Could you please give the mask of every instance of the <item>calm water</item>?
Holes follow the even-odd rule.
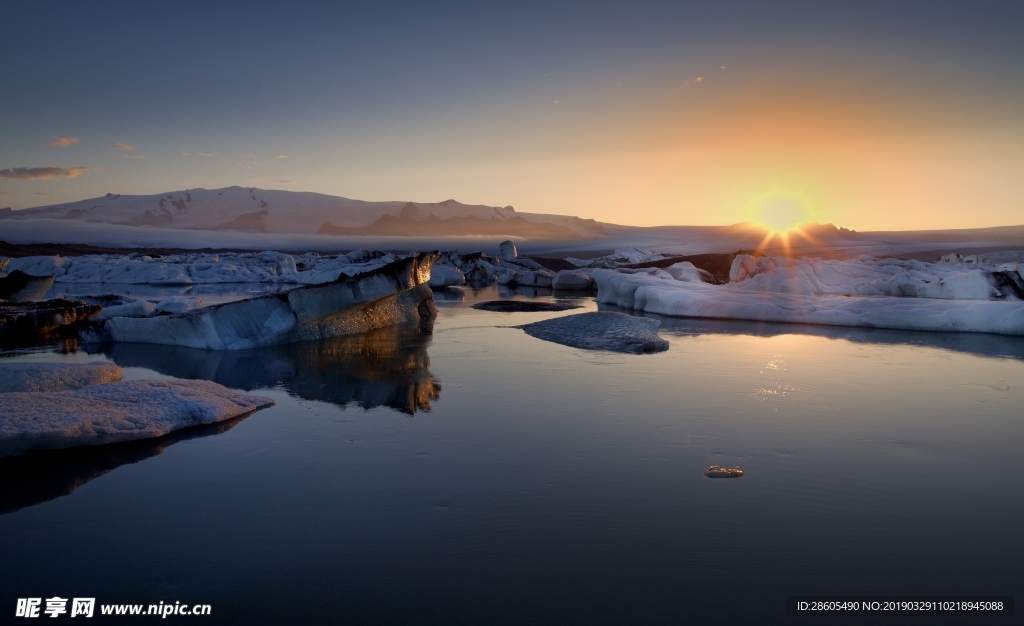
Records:
[[[788,594],[1024,594],[1024,540],[1020,531],[1024,502],[1024,340],[1009,338],[676,320],[662,322],[669,352],[640,356],[584,351],[536,340],[509,326],[571,313],[499,313],[476,311],[467,305],[500,296],[495,288],[472,294],[438,294],[439,315],[432,338],[396,330],[320,344],[227,354],[123,344],[97,353],[20,352],[8,358],[83,361],[110,359],[125,368],[126,377],[203,378],[276,398],[277,406],[232,422],[158,441],[0,459],[0,613],[8,620],[17,596],[95,596],[99,602],[206,603],[213,606],[212,623],[779,623],[819,621],[784,616]],[[709,464],[739,465],[748,473],[741,479],[710,480],[702,474]],[[884,623],[876,616],[842,623]]]

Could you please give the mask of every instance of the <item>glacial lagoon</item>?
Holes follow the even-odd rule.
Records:
[[[475,623],[786,623],[787,595],[1024,595],[1024,541],[1019,530],[1024,498],[1024,338],[658,318],[668,351],[639,355],[578,349],[533,338],[514,326],[600,309],[592,297],[556,298],[549,289],[439,290],[433,334],[398,328],[324,342],[227,353],[138,344],[101,347],[54,344],[2,353],[7,360],[61,362],[113,361],[129,378],[198,378],[272,397],[277,405],[248,416],[154,440],[0,458],[0,583],[12,597],[95,597],[102,603],[178,601],[212,605],[213,623]],[[498,312],[473,309],[472,304],[502,298],[573,303],[583,308],[561,312]],[[703,474],[710,465],[743,468],[742,478],[714,481]],[[220,288],[218,300],[233,299],[230,289]]]

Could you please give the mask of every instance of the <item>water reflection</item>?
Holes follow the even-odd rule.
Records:
[[[784,335],[803,335],[845,340],[858,343],[908,345],[937,348],[983,356],[1011,358],[1024,360],[1024,337],[1019,337],[978,333],[928,332],[853,327],[823,326],[816,325],[668,317],[621,308],[614,305],[598,304],[598,310],[621,312],[636,316],[648,317],[660,320],[661,324],[659,331],[664,334],[683,336],[693,336],[713,334],[745,335],[765,337]]]
[[[5,514],[71,494],[85,484],[123,465],[136,463],[160,454],[169,446],[181,441],[225,433],[253,413],[248,413],[222,422],[179,430],[159,438],[95,446],[84,446],[67,449],[34,451],[14,457],[0,458],[0,515]]]
[[[250,390],[281,385],[290,393],[304,399],[323,401],[342,406],[354,404],[366,409],[382,406],[410,414],[430,410],[430,402],[439,398],[441,387],[429,371],[429,358],[427,352],[430,336],[413,327],[395,326],[363,334],[336,338],[319,342],[302,343],[243,351],[209,351],[159,345],[116,343],[98,348],[121,367],[141,367],[179,378],[210,380],[230,388]]]

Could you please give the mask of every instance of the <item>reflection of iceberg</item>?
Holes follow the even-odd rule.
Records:
[[[0,459],[0,515],[70,494],[85,484],[122,465],[135,463],[162,453],[165,448],[180,441],[223,433],[247,418],[250,413],[221,422],[179,430],[159,438],[126,442],[100,446],[83,446],[69,449],[37,451],[18,456]]]
[[[354,403],[365,408],[385,406],[407,413],[430,409],[430,401],[438,399],[441,387],[429,372],[429,359],[426,348],[431,337],[415,328],[396,326],[357,335],[344,336],[319,342],[308,342],[241,351],[210,351],[142,344],[120,343],[105,345],[101,349],[121,367],[144,367],[179,378],[207,379],[229,387],[249,390],[281,385],[291,393],[305,399],[325,401],[342,406]]]
[[[853,342],[898,345],[902,344],[937,348],[985,356],[1007,357],[1024,360],[1024,337],[974,333],[936,333],[870,328],[842,327],[734,320],[718,320],[699,318],[676,318],[626,309],[607,304],[599,304],[598,309],[602,311],[616,311],[642,317],[654,318],[661,322],[659,329],[662,335],[693,336],[720,334],[768,337],[784,335],[805,335],[844,340]]]

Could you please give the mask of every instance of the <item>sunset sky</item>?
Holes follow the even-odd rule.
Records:
[[[12,3],[5,8],[0,73],[0,206],[22,208],[117,193],[147,194],[188,188],[238,185],[325,193],[367,200],[457,200],[638,225],[725,224],[760,218],[767,204],[788,197],[807,221],[829,222],[860,230],[981,227],[1024,223],[1024,2],[862,2],[845,3],[789,2],[660,3],[506,3],[502,9],[477,3],[382,3],[326,9],[312,5],[240,3],[212,9],[205,3]]]

